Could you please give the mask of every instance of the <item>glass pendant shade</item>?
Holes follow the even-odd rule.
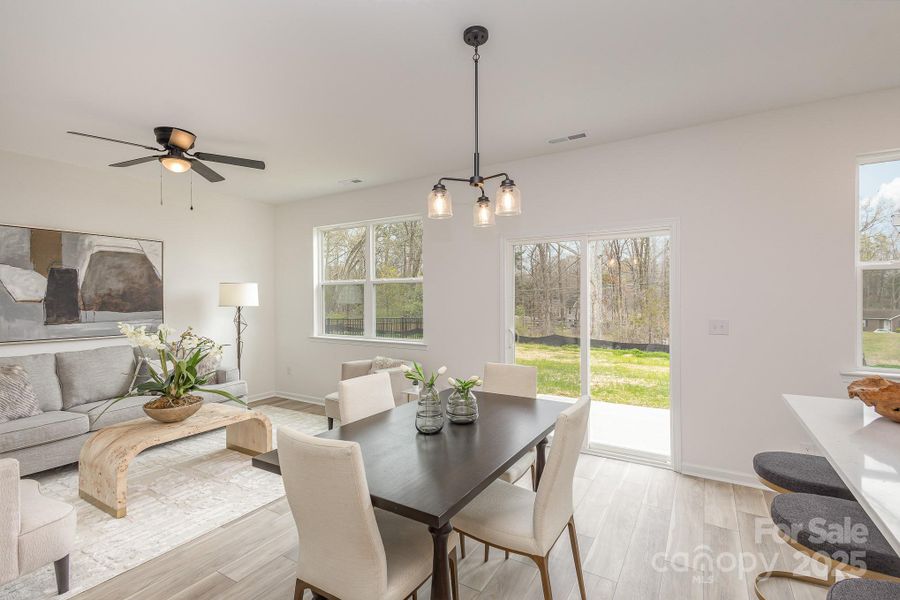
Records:
[[[491,209],[490,200],[483,196],[477,201],[474,207],[474,218],[473,225],[476,227],[490,227],[495,224],[494,213]]]
[[[183,158],[168,156],[170,157],[163,157],[159,159],[164,167],[171,172],[180,173],[190,170],[191,166],[191,162]]]
[[[435,185],[428,197],[428,217],[432,219],[445,219],[453,216],[451,195],[442,184]]]
[[[497,216],[516,216],[521,214],[521,193],[517,186],[510,181],[502,184],[497,193],[495,203],[495,212]]]

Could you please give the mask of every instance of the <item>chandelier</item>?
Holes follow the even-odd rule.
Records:
[[[467,28],[464,32],[463,41],[476,49],[472,58],[474,65],[474,111],[475,135],[474,174],[468,178],[443,177],[438,180],[428,197],[428,217],[434,219],[445,219],[453,216],[451,196],[443,182],[447,181],[466,182],[472,187],[477,189],[479,196],[476,201],[473,214],[475,227],[487,227],[495,225],[494,216],[513,216],[521,214],[521,193],[513,180],[505,172],[483,177],[480,173],[479,139],[478,84],[479,47],[488,41],[488,30],[479,24]],[[484,186],[486,181],[503,177],[496,195],[493,210],[489,198],[485,195]]]

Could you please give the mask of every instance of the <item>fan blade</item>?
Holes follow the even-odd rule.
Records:
[[[223,181],[225,178],[198,160],[194,159],[189,159],[192,165],[192,168],[199,174],[212,183]]]
[[[109,166],[114,167],[127,167],[135,165],[158,160],[159,156],[149,156],[122,162],[110,164]]]
[[[79,132],[71,131],[66,132],[70,134],[92,138],[102,140],[125,144],[134,146],[142,148],[153,151],[163,151],[163,149],[155,147],[148,146],[141,144],[99,136]]]
[[[265,163],[261,161],[236,157],[198,152],[197,152],[192,155],[199,159],[208,161],[264,170],[265,168]]]

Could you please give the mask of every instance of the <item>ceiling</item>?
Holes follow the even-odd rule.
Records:
[[[214,164],[228,180],[213,185],[222,193],[271,203],[310,198],[349,189],[338,180],[363,178],[356,188],[470,168],[473,145],[471,50],[461,39],[464,27],[478,23],[490,28],[491,39],[481,52],[481,162],[490,164],[636,136],[819,99],[899,86],[900,3],[862,0],[313,0],[67,1],[30,0],[0,4],[0,148],[94,168],[146,154],[141,149],[65,135],[68,129],[150,144],[154,125],[173,125],[198,134],[197,150],[266,160],[266,172]],[[152,162],[121,171],[135,178],[158,179],[160,166]],[[550,146],[546,140],[584,131],[586,139]]]

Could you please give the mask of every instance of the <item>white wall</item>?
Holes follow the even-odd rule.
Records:
[[[478,373],[485,361],[501,359],[501,251],[503,238],[594,231],[668,218],[679,221],[681,288],[681,351],[682,460],[685,470],[735,480],[750,480],[752,454],[763,449],[799,449],[808,442],[781,400],[781,392],[844,396],[839,371],[853,366],[855,338],[855,283],[853,251],[855,158],[858,154],[900,147],[900,89],[764,113],[622,142],[503,164],[523,190],[524,213],[520,218],[500,219],[495,229],[477,230],[471,226],[471,191],[453,187],[456,216],[450,221],[426,221],[424,236],[426,350],[311,341],[313,305],[313,226],[423,212],[432,177],[277,207],[278,390],[319,397],[335,389],[340,361],[380,354],[418,359],[433,367],[446,363],[454,374]],[[708,336],[708,319],[730,319],[731,336]],[[467,290],[457,284],[463,273],[471,280]]]
[[[260,289],[260,307],[245,310],[249,326],[246,332],[243,372],[253,397],[274,390],[275,302],[274,266],[274,207],[269,204],[245,201],[217,194],[208,183],[198,178],[194,182],[195,211],[189,211],[189,178],[166,173],[164,184],[164,206],[160,206],[160,183],[140,180],[109,168],[87,169],[0,151],[0,223],[157,239],[164,241],[164,297],[165,322],[179,329],[191,325],[199,332],[229,345],[222,364],[235,365],[233,309],[218,307],[218,282],[223,281],[258,281]],[[0,356],[71,350],[125,343],[123,338],[0,345]]]

